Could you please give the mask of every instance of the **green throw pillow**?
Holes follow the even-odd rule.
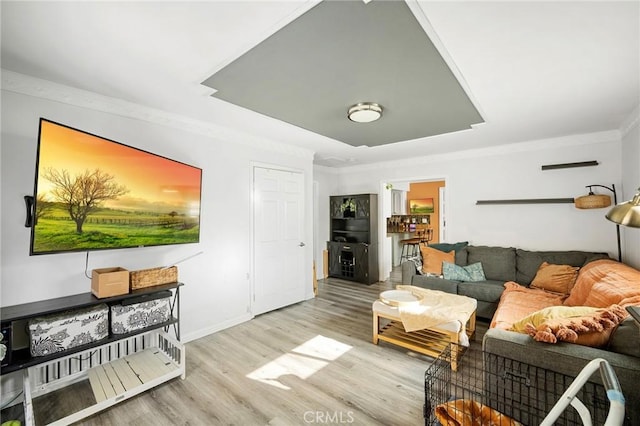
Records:
[[[453,250],[457,253],[458,252],[470,244],[466,240],[465,242],[449,243],[441,243],[429,244],[428,246],[430,247],[447,253]]]
[[[482,281],[486,280],[482,266],[480,262],[465,266],[459,266],[455,264],[447,262],[443,262],[443,275],[445,279],[450,280],[471,282]]]

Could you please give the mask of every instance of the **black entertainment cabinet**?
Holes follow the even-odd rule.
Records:
[[[330,240],[327,244],[329,265],[329,276],[369,284],[377,282],[379,277],[378,264],[378,223],[377,219],[378,207],[376,194],[358,194],[356,195],[339,195],[330,197]]]
[[[62,418],[40,418],[37,423],[71,424],[75,422],[176,377],[185,377],[185,350],[180,340],[180,288],[184,284],[176,282],[131,291],[127,294],[99,299],[89,292],[65,297],[5,307],[1,308],[1,323],[4,341],[9,344],[0,370],[2,375],[20,371],[23,376],[25,422],[27,426],[36,424],[35,408],[39,397],[83,380],[89,381],[94,394],[95,404],[85,407],[74,413],[68,413]],[[139,303],[152,299],[160,293],[169,294],[171,314],[168,321],[124,334],[115,334],[110,331],[107,338],[46,356],[32,357],[28,345],[28,334],[25,330],[28,321],[33,318],[105,304],[109,306],[129,301]],[[145,369],[136,379],[135,374],[122,370],[125,364]],[[115,371],[129,376],[129,382],[109,376]],[[111,380],[118,385],[105,391]],[[73,392],[63,397],[74,398]],[[169,334],[171,328],[173,336]]]

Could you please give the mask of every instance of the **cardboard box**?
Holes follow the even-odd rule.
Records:
[[[98,298],[103,298],[125,294],[129,293],[129,271],[119,267],[95,269],[92,272],[91,289],[92,293]]]

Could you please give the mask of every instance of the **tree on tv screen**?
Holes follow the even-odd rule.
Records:
[[[81,235],[83,231],[83,225],[89,215],[105,201],[115,199],[129,192],[127,188],[114,181],[114,176],[97,169],[92,171],[86,170],[72,178],[67,170],[58,171],[52,168],[47,168],[42,176],[54,185],[51,194],[55,200],[64,204],[69,215],[76,225],[76,232]]]

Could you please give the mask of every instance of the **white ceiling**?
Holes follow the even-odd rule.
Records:
[[[355,147],[211,97],[211,89],[202,85],[203,81],[318,3],[314,1],[96,2],[13,2],[1,1],[1,68],[75,87],[255,135],[315,151],[315,163],[336,166],[360,164],[569,135],[618,129],[640,102],[640,1],[557,1],[553,2],[407,1],[409,7],[461,81],[486,123],[469,130],[375,147]]]

